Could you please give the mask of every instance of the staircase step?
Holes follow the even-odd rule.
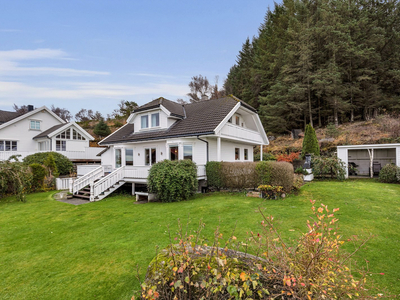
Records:
[[[74,196],[75,198],[79,198],[83,199],[90,200],[90,194],[89,196],[80,194],[75,194]]]

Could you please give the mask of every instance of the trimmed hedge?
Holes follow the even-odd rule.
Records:
[[[282,186],[285,192],[289,193],[292,189],[294,180],[294,170],[292,164],[286,162],[264,161],[259,162],[209,162],[208,165],[213,167],[206,168],[207,179],[209,187],[231,189],[236,189],[255,188],[262,184],[265,185],[269,185]]]
[[[174,202],[188,199],[196,191],[198,183],[197,180],[197,168],[195,163],[189,160],[180,160],[176,161],[164,160],[157,163],[152,166],[149,172],[148,181],[148,188],[151,193],[156,193],[162,202]]]
[[[30,165],[34,163],[37,163],[43,165],[45,164],[45,160],[47,159],[49,155],[52,155],[54,159],[59,175],[69,175],[73,170],[73,165],[71,161],[65,156],[57,152],[41,152],[39,153],[33,154],[28,156],[23,159],[23,161],[26,165]]]

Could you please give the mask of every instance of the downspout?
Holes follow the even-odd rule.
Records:
[[[197,136],[197,138],[197,139],[206,143],[207,153],[207,164],[209,161],[209,145],[208,141],[204,140],[198,137],[200,136]]]

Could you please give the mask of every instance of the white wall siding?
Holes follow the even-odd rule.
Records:
[[[42,110],[26,118],[8,126],[0,130],[0,140],[6,140],[17,141],[18,151],[27,151],[34,152],[39,151],[37,142],[32,138],[38,135],[42,132],[54,126],[62,123],[46,111]],[[40,130],[30,130],[30,120],[40,121]]]

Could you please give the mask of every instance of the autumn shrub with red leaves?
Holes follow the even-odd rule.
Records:
[[[281,154],[276,156],[277,161],[280,162],[287,162],[291,163],[295,160],[299,159],[300,157],[300,152],[292,152],[288,154]]]
[[[145,280],[141,285],[142,289],[140,299],[311,299],[376,299],[367,293],[365,273],[361,272],[357,279],[352,276],[353,270],[349,268],[351,258],[366,241],[362,242],[359,247],[351,254],[344,252],[341,248],[344,243],[338,231],[337,224],[338,220],[334,214],[338,209],[329,210],[326,205],[315,208],[315,201],[311,201],[314,217],[306,222],[308,231],[302,235],[293,246],[288,246],[274,226],[272,216],[266,216],[259,210],[262,217],[261,232],[251,232],[248,242],[238,242],[233,234],[224,242],[218,227],[214,234],[213,245],[206,245],[200,235],[204,225],[201,221],[198,229],[193,235],[183,230],[181,224],[178,236],[170,241],[170,245],[158,253],[149,266]]]

